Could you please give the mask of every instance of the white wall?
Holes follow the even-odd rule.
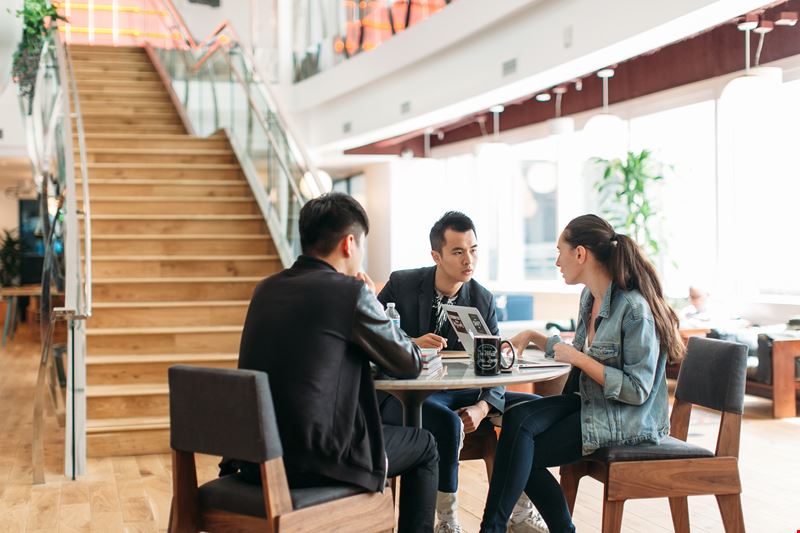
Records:
[[[0,157],[7,156],[22,156],[26,155],[26,144],[24,127],[16,94],[16,86],[12,81],[0,94],[0,128],[4,132],[0,141]]]

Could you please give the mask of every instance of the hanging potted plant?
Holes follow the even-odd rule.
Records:
[[[658,237],[658,227],[659,217],[653,205],[654,185],[664,179],[660,171],[661,165],[654,161],[649,150],[645,149],[638,153],[628,151],[625,159],[617,158],[609,160],[598,158],[594,161],[604,166],[603,173],[594,186],[600,194],[603,207],[603,214],[618,232],[626,234],[636,241],[652,261],[656,263],[664,248]]]
[[[6,287],[19,286],[21,280],[22,258],[22,250],[21,241],[15,234],[14,230],[7,230],[3,230],[4,235],[0,236],[0,287]]]
[[[18,86],[18,92],[23,101],[27,103],[26,115],[31,112],[31,105],[35,92],[35,85],[42,49],[51,27],[58,20],[66,20],[48,0],[24,0],[23,9],[17,11],[16,16],[23,18],[23,31],[22,38],[14,55],[12,67],[12,76]]]

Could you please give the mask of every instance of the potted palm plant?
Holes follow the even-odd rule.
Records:
[[[653,205],[654,185],[664,179],[660,171],[662,166],[654,160],[650,151],[645,149],[638,153],[628,151],[626,157],[608,160],[599,158],[594,161],[604,166],[603,173],[595,185],[601,196],[601,202],[604,207],[603,214],[618,232],[626,234],[636,241],[654,262],[664,250],[658,238],[658,227],[659,217]]]
[[[22,252],[21,240],[16,235],[15,231],[5,229],[0,240],[0,287],[4,287],[19,286],[21,280]]]

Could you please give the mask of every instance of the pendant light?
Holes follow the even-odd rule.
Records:
[[[720,99],[734,106],[753,106],[768,97],[771,91],[775,90],[782,82],[782,69],[778,67],[764,67],[758,66],[751,68],[750,63],[750,31],[756,31],[760,36],[760,42],[757,57],[760,58],[760,51],[765,36],[773,27],[772,23],[766,24],[767,20],[760,25],[758,15],[748,14],[736,27],[745,34],[745,69],[744,74],[735,78],[726,84],[720,95]]]
[[[603,80],[603,104],[602,111],[589,119],[583,129],[588,156],[609,159],[623,156],[626,145],[627,129],[625,122],[618,116],[609,112],[608,107],[608,93],[609,79],[614,76],[614,70],[609,68],[598,71],[597,76]]]

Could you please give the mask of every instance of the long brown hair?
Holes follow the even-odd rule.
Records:
[[[626,235],[617,234],[609,223],[596,215],[581,215],[569,222],[563,233],[564,240],[573,247],[583,246],[592,252],[595,258],[607,269],[615,285],[623,290],[638,290],[646,300],[652,312],[662,351],[667,353],[669,362],[676,362],[682,360],[685,349],[678,330],[678,318],[673,309],[664,301],[661,283],[654,267],[641,251],[637,243]]]

